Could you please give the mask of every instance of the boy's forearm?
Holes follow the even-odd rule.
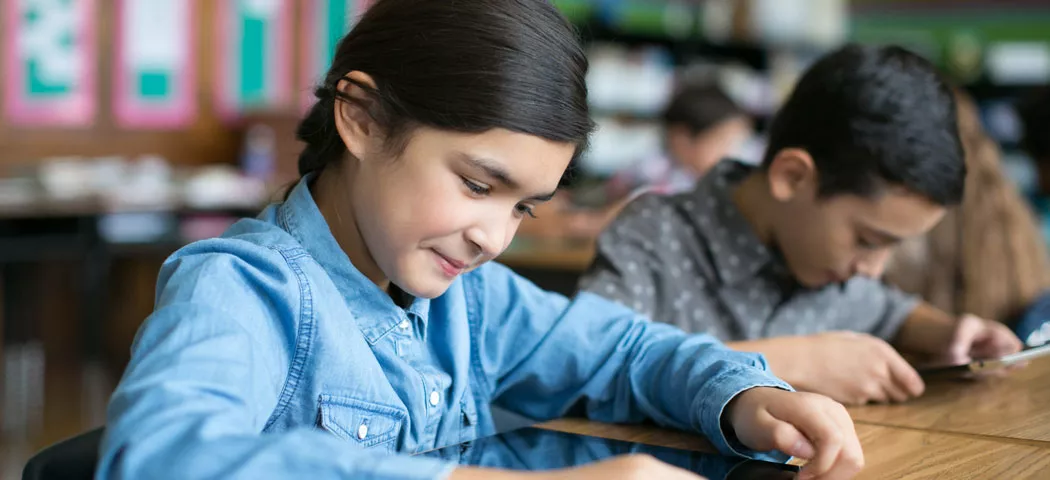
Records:
[[[903,353],[925,355],[941,353],[951,341],[957,319],[951,315],[924,302],[920,302],[907,318],[898,331],[892,343],[894,347]]]
[[[797,388],[806,384],[806,368],[801,366],[803,358],[798,355],[800,347],[799,343],[805,341],[805,337],[779,337],[748,341],[739,341],[725,343],[730,348],[737,351],[759,353],[765,357],[770,369],[774,375]]]

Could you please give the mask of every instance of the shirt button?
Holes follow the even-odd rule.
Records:
[[[433,391],[430,395],[429,401],[432,406],[438,406],[440,400],[440,396],[438,392],[437,391]]]
[[[402,321],[399,325],[399,327],[403,330],[408,330],[411,326],[410,322],[407,319]]]
[[[365,424],[361,424],[363,425],[360,425],[357,431],[357,436],[360,440],[364,440],[366,438],[368,431],[368,426]]]

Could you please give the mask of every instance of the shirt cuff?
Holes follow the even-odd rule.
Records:
[[[729,403],[740,394],[753,388],[764,387],[778,388],[787,391],[795,391],[791,386],[758,367],[752,368],[736,365],[722,369],[718,375],[708,380],[702,389],[697,400],[699,404],[698,408],[700,429],[719,452],[723,454],[777,462],[786,462],[791,457],[781,452],[760,452],[747,448],[732,435],[728,435],[722,428],[722,418]]]

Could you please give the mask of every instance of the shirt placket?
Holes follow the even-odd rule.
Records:
[[[440,446],[437,438],[441,421],[448,407],[446,381],[446,375],[441,372],[424,351],[425,338],[423,334],[424,326],[422,319],[413,314],[402,314],[398,327],[399,338],[398,343],[399,355],[406,359],[419,376],[423,398],[420,400],[426,414],[424,433],[424,438],[419,439],[419,444],[432,449]]]

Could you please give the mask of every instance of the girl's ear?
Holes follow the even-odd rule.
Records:
[[[339,81],[336,88],[340,91],[340,96],[335,103],[334,115],[336,128],[349,153],[357,159],[365,159],[370,158],[377,148],[381,148],[383,140],[379,126],[371,113],[374,109],[376,101],[362,86],[375,90],[376,84],[373,78],[367,74],[359,71],[352,71]]]

